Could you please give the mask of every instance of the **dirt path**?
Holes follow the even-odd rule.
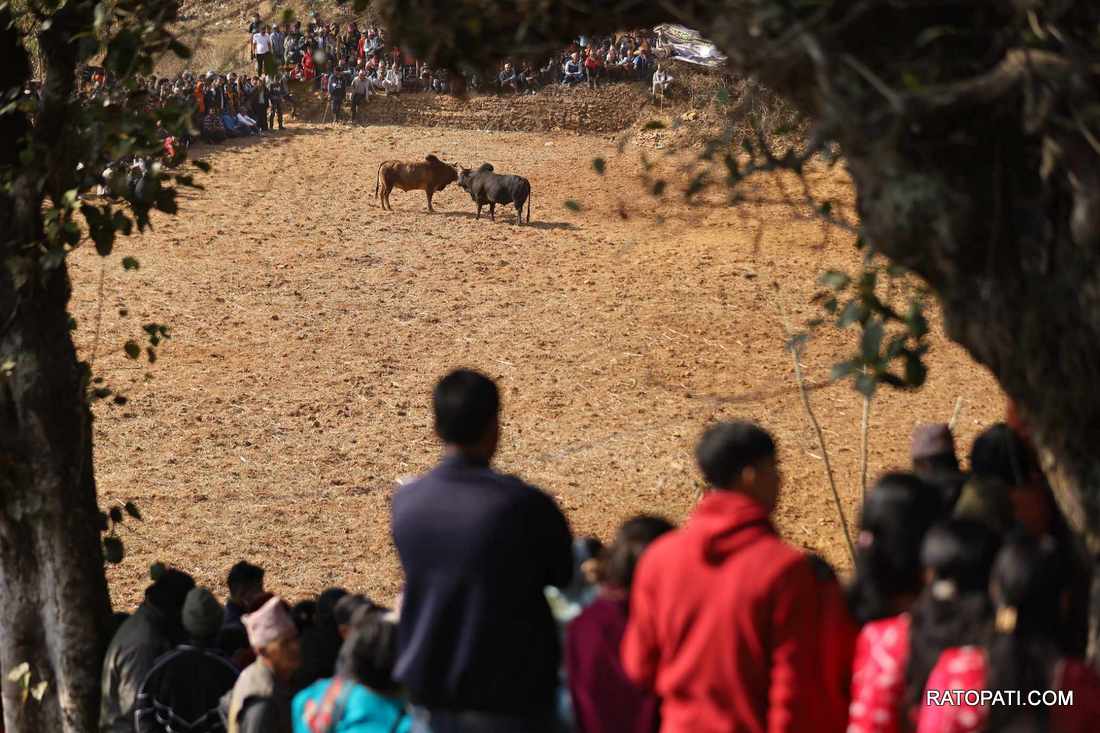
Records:
[[[763,422],[780,441],[786,485],[778,522],[786,537],[844,566],[846,554],[822,468],[796,392],[779,316],[781,306],[797,324],[818,313],[810,301],[820,269],[856,263],[851,238],[836,237],[822,248],[820,225],[777,203],[702,209],[656,203],[640,191],[638,152],[628,147],[621,157],[609,138],[377,127],[332,129],[302,125],[265,141],[212,151],[207,189],[186,199],[179,219],[160,219],[154,232],[123,244],[106,264],[102,333],[96,369],[131,397],[128,405],[96,407],[97,470],[102,498],[137,501],[147,520],[123,535],[130,554],[109,576],[117,605],[138,600],[149,562],[159,559],[185,568],[220,591],[226,569],[243,556],[267,566],[271,586],[294,597],[337,583],[389,598],[401,579],[387,529],[389,500],[396,477],[429,468],[438,453],[431,430],[429,393],[436,378],[458,364],[480,368],[499,380],[506,403],[501,465],[554,492],[577,531],[608,537],[620,520],[641,510],[683,519],[698,486],[690,449],[704,423],[717,418],[743,415]],[[1002,409],[1000,396],[988,374],[937,335],[929,384],[917,394],[883,394],[872,413],[872,474],[905,462],[912,422],[948,418],[958,394],[967,397],[959,432],[964,445]],[[369,196],[379,161],[434,153],[443,158],[525,174],[534,184],[533,227],[515,228],[508,212],[492,222],[475,220],[465,193],[453,186],[435,198],[440,214],[428,215],[422,193],[394,193],[395,213],[383,213]],[[814,391],[849,513],[858,497],[859,400],[846,384]],[[73,257],[78,341],[86,354],[92,343],[101,261],[89,250]],[[119,348],[148,321],[168,323],[173,335],[147,380]],[[827,331],[812,343],[804,361],[810,382],[822,382],[854,337]],[[830,172],[818,184],[823,195],[851,204],[851,190],[841,172]],[[130,253],[140,258],[141,270],[124,273],[117,259]],[[595,155],[610,160],[602,180],[590,170]],[[564,208],[566,198],[583,203],[579,213]]]

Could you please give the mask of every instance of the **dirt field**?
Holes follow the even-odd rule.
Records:
[[[95,369],[131,398],[126,406],[97,406],[97,471],[102,501],[135,500],[147,520],[123,532],[129,556],[108,573],[116,606],[138,601],[150,561],[180,565],[220,591],[227,568],[242,557],[267,566],[270,587],[296,598],[336,583],[389,600],[402,583],[387,525],[394,479],[429,468],[439,452],[431,430],[429,394],[434,381],[452,366],[474,366],[498,379],[505,398],[505,428],[499,464],[554,493],[577,532],[608,538],[619,521],[641,510],[683,519],[699,486],[691,449],[703,425],[735,415],[758,420],[774,432],[781,447],[785,489],[777,521],[786,538],[846,567],[846,550],[819,454],[798,397],[779,313],[799,324],[820,312],[810,301],[820,270],[857,263],[851,237],[838,235],[821,248],[821,225],[777,203],[691,209],[675,198],[660,204],[641,192],[639,151],[629,144],[620,155],[611,137],[384,127],[331,128],[301,124],[269,139],[210,150],[207,189],[185,199],[181,218],[158,218],[155,232],[122,243],[103,270],[102,329]],[[912,423],[949,418],[958,395],[966,398],[958,430],[963,447],[1002,411],[1002,399],[990,376],[936,332],[927,387],[915,394],[882,393],[871,417],[871,475],[906,462]],[[423,193],[394,193],[395,213],[382,212],[370,195],[381,159],[418,157],[433,151],[449,162],[482,163],[530,177],[534,191],[532,227],[513,228],[510,213],[477,222],[467,195],[454,185],[435,198],[438,214],[426,214]],[[846,383],[813,390],[847,510],[853,521],[858,497],[859,399]],[[102,262],[88,247],[72,258],[79,343],[84,355],[92,348]],[[825,330],[812,341],[803,360],[810,383],[826,382],[830,366],[851,348],[855,334]],[[151,369],[126,360],[120,346],[148,321],[169,323],[173,336]],[[851,206],[850,186],[839,168],[822,174],[815,185],[822,195]],[[596,155],[608,158],[608,174],[600,179],[589,164]],[[137,255],[142,269],[125,273],[118,260]],[[774,199],[773,186],[761,181],[756,194]],[[567,198],[582,202],[579,213],[562,206]]]

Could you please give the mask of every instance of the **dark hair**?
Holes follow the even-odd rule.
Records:
[[[145,594],[146,601],[171,617],[178,618],[181,614],[186,597],[189,591],[195,587],[195,580],[188,574],[175,568],[169,568],[159,575],[157,580],[146,589]]]
[[[1011,689],[1025,691],[1050,689],[1056,684],[1053,679],[1054,667],[1061,655],[1056,634],[1062,625],[1060,602],[1068,580],[1065,557],[1051,540],[1038,541],[1021,532],[1012,536],[997,556],[992,573],[993,600],[999,613],[1015,613],[1014,622],[1003,628],[999,625],[991,635],[986,647],[988,674],[986,688],[991,689]],[[1021,730],[1046,731],[1048,727],[1049,707],[993,706],[990,711],[988,730],[1002,730],[1011,725],[1019,726]]]
[[[776,448],[772,437],[764,430],[753,423],[741,421],[729,421],[716,424],[705,431],[696,447],[696,461],[707,483],[716,488],[723,489],[735,484],[744,469],[763,459],[775,456]]]
[[[335,609],[339,602],[348,595],[348,591],[342,588],[336,587],[331,587],[321,592],[317,599],[317,608],[315,622],[317,626],[331,626],[335,625]]]
[[[372,608],[376,606],[365,594],[346,594],[336,603],[332,614],[335,625],[339,627],[352,624],[353,619],[358,609],[363,607]]]
[[[942,652],[948,648],[979,643],[984,639],[990,614],[988,583],[991,567],[999,545],[999,536],[984,524],[974,520],[955,518],[929,529],[922,546],[921,565],[933,575],[911,610],[909,663],[906,674],[907,702],[912,707],[920,707],[928,676]]]
[[[299,633],[315,625],[316,620],[317,606],[316,600],[311,599],[307,599],[295,603],[291,610],[291,616]]]
[[[637,564],[647,546],[660,536],[674,529],[674,525],[661,517],[649,515],[639,515],[628,520],[620,527],[611,546],[606,552],[601,573],[603,581],[608,584],[624,590],[631,588]]]
[[[392,677],[397,658],[397,641],[396,624],[377,613],[370,613],[363,616],[355,631],[346,639],[340,650],[338,666],[341,675],[351,678],[371,689],[382,694],[394,694],[398,689],[398,685]]]
[[[919,593],[922,587],[921,548],[925,535],[931,526],[942,517],[944,510],[940,495],[936,488],[912,474],[897,472],[882,476],[867,495],[861,512],[859,537],[855,558],[855,576],[848,593],[849,603],[854,616],[860,625],[898,613],[895,603],[899,595]]]
[[[970,471],[977,477],[1000,479],[1006,486],[1013,487],[1026,483],[1037,469],[1030,446],[1014,431],[1006,423],[998,423],[984,431],[975,439],[970,452]]]
[[[499,415],[500,405],[499,393],[495,384],[483,374],[467,369],[459,369],[452,372],[439,381],[433,393],[433,402],[436,432],[444,442],[462,447],[475,443],[483,437]]]
[[[237,563],[230,569],[227,579],[227,586],[232,594],[238,588],[242,586],[250,586],[255,585],[262,586],[264,580],[265,570],[262,568],[243,560]]]

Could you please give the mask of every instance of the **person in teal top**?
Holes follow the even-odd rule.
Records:
[[[294,733],[410,733],[412,722],[399,688],[392,676],[396,655],[396,626],[377,609],[365,610],[341,649],[335,677],[319,680],[294,696],[292,707]]]

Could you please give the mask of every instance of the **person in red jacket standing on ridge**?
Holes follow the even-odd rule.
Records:
[[[841,590],[828,566],[781,541],[769,519],[779,495],[780,480],[774,440],[762,428],[747,422],[725,422],[707,429],[697,446],[696,457],[709,489],[684,527],[657,539],[640,559],[630,600],[630,616],[620,651],[625,672],[638,686],[655,691],[662,700],[662,733],[843,733],[847,721],[848,691],[856,630],[846,608]]]

